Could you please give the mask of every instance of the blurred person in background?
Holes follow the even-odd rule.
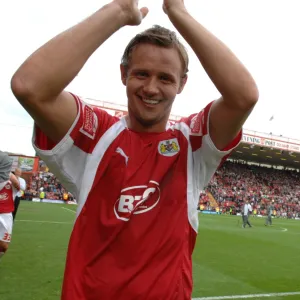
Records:
[[[267,206],[267,215],[265,223],[265,226],[272,226],[272,214],[274,210],[274,200],[273,198],[271,202],[270,200]]]
[[[17,213],[21,198],[24,196],[24,193],[26,189],[26,181],[21,177],[22,175],[22,171],[20,168],[16,168],[14,172],[12,173],[17,177],[18,181],[19,179],[20,189],[17,194],[15,198],[14,205],[14,210],[12,216],[13,214],[13,219],[14,221]]]
[[[247,225],[250,227],[252,227],[251,223],[249,221],[249,216],[252,211],[252,207],[250,203],[249,204],[249,200],[246,200],[243,206],[242,213],[243,224],[243,228],[246,228],[246,224]]]
[[[0,259],[5,254],[8,249],[11,238],[12,231],[13,225],[13,218],[12,214],[14,210],[14,200],[20,188],[19,180],[11,171],[12,167],[13,159],[4,152],[0,151]]]

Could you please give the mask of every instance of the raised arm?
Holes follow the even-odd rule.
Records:
[[[53,38],[30,56],[15,73],[11,81],[12,91],[16,97],[33,118],[37,124],[47,136],[55,142],[58,142],[66,133],[72,124],[76,117],[77,111],[76,102],[70,94],[63,91],[66,87],[75,77],[95,50],[120,28],[126,25],[138,25],[147,14],[148,10],[146,8],[138,9],[138,1],[134,0],[115,0],[109,4],[106,5],[82,22]]]
[[[219,40],[192,17],[185,8],[183,0],[164,0],[163,8],[170,20],[194,51],[206,72],[222,96],[219,100],[215,101],[211,109],[209,127],[210,135],[215,145],[218,149],[223,150],[237,135],[258,100],[258,89],[252,77],[248,71],[226,45]]]
[[[12,173],[10,173],[9,178],[9,179],[11,182],[13,186],[16,190],[20,190],[20,183],[17,177]]]

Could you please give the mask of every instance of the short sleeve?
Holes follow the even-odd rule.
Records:
[[[35,125],[32,142],[33,146],[37,153],[45,162],[52,173],[56,175],[63,185],[76,197],[78,197],[79,189],[81,185],[82,175],[86,165],[87,158],[93,151],[99,140],[103,135],[118,119],[110,115],[106,112],[100,109],[90,106],[78,97],[73,95],[77,105],[77,115],[75,120],[68,132],[59,143],[55,144]]]
[[[242,129],[238,134],[222,151],[218,150],[211,138],[209,132],[209,118],[210,112],[213,102],[211,102],[200,112],[192,115],[183,121],[189,126],[189,135],[190,143],[193,159],[193,173],[194,183],[198,191],[202,191],[209,182],[217,169],[229,156],[234,148],[240,143],[242,136]]]
[[[23,178],[19,178],[20,187],[20,191],[21,190],[25,191],[26,189],[26,182]]]

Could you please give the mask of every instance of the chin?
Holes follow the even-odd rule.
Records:
[[[141,125],[145,127],[149,127],[153,126],[159,122],[159,120],[151,118],[150,120],[150,118],[146,118],[138,117],[137,119]]]

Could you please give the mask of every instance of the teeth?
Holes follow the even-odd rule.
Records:
[[[143,99],[144,102],[148,104],[153,104],[154,105],[159,103],[161,101],[157,100]]]

